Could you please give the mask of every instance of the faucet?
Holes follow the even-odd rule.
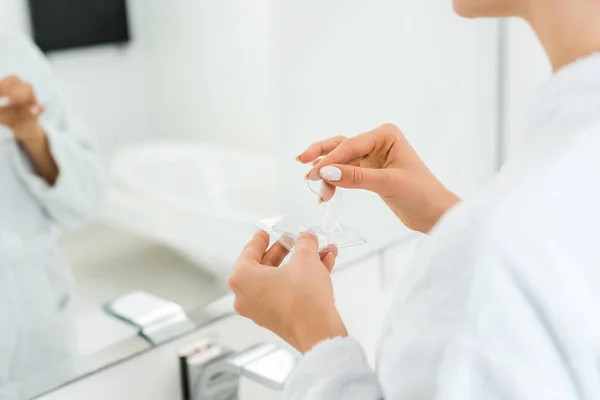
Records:
[[[212,339],[203,339],[180,350],[179,355],[182,385],[183,400],[237,400],[240,381],[243,376],[274,390],[283,390],[285,382],[298,360],[298,356],[291,351],[277,345],[263,343],[252,346],[244,350],[237,352],[227,349]]]

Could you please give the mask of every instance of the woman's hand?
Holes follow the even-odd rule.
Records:
[[[426,233],[436,224],[439,219],[451,206],[460,201],[458,197],[443,186],[423,162],[398,128],[390,123],[350,139],[343,137],[335,137],[314,144],[297,157],[301,163],[313,163],[313,167],[306,177],[311,180],[323,179],[326,183],[322,195],[322,200],[327,201],[332,197],[336,187],[365,189],[377,193],[408,228]]]
[[[48,138],[44,130],[39,123],[39,117],[44,111],[44,107],[39,104],[31,85],[14,76],[10,76],[0,80],[0,123],[9,127],[29,158],[37,175],[44,179],[52,187],[57,181],[59,174],[58,166],[51,153]]]
[[[10,128],[18,141],[22,143],[27,143],[44,139],[44,133],[38,122],[39,116],[43,113],[44,109],[38,102],[31,85],[14,76],[10,76],[0,80],[0,123]]]
[[[348,335],[335,306],[330,272],[334,265],[337,254],[336,249],[319,254],[317,237],[309,233],[302,233],[297,237],[294,252],[289,263],[278,268],[288,253],[284,247],[277,243],[268,250],[269,236],[265,231],[258,231],[243,251],[228,282],[236,297],[234,307],[237,313],[252,320],[257,324],[272,331],[300,351],[305,352],[321,341],[330,338]]]

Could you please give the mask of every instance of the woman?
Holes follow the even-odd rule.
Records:
[[[15,399],[28,398],[71,373],[73,341],[68,311],[73,291],[73,278],[60,253],[57,241],[59,229],[77,226],[87,219],[98,206],[102,198],[102,187],[96,154],[87,138],[68,113],[47,63],[41,53],[27,39],[17,36],[0,33],[0,311],[0,399]]]
[[[463,16],[518,16],[527,20],[540,38],[556,72],[530,116],[527,128],[531,136],[523,152],[508,164],[478,196],[461,202],[440,184],[420,160],[397,127],[386,125],[352,139],[334,138],[313,145],[299,156],[300,162],[309,163],[324,155],[308,175],[312,179],[322,176],[333,187],[359,188],[377,192],[403,223],[412,228],[430,234],[408,276],[397,284],[395,299],[382,334],[377,372],[370,370],[360,345],[348,335],[335,307],[328,273],[334,263],[333,253],[320,260],[315,239],[309,232],[300,236],[289,264],[275,269],[285,254],[278,245],[267,251],[268,235],[259,231],[241,255],[229,283],[236,295],[236,311],[275,332],[305,354],[287,384],[287,398],[296,400],[455,399],[600,399],[600,250],[598,230],[600,218],[600,0],[454,0],[455,9]]]

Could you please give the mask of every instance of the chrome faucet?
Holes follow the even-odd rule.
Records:
[[[274,390],[282,390],[286,380],[299,359],[293,352],[273,344],[259,344],[246,349],[240,352],[235,352],[227,349],[210,339],[204,339],[181,350],[179,354],[181,371],[183,400],[237,400],[240,380],[243,376]]]

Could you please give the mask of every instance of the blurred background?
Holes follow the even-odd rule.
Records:
[[[388,122],[398,125],[441,181],[464,197],[483,185],[520,144],[522,118],[537,89],[550,77],[550,67],[529,27],[517,20],[464,20],[454,15],[450,0],[405,1],[401,0],[216,0],[127,0],[0,0],[0,30],[28,35],[44,50],[73,114],[84,124],[102,154],[110,184],[109,196],[96,221],[77,232],[65,232],[61,244],[78,280],[78,329],[82,353],[93,354],[137,332],[118,323],[103,311],[106,302],[140,289],[181,305],[187,313],[202,307],[226,293],[224,280],[241,248],[254,229],[253,220],[306,208],[314,200],[301,179],[307,170],[293,160],[309,143],[335,135],[352,136]],[[369,245],[346,252],[348,263],[406,239],[411,234],[396,225],[385,208],[369,194],[352,193],[345,197],[345,221],[369,239]],[[361,286],[362,281],[348,280],[349,287]]]
[[[109,155],[124,145],[154,138],[191,138],[252,149],[274,151],[278,142],[275,125],[277,100],[274,91],[286,89],[283,75],[275,75],[278,67],[294,74],[284,63],[295,64],[294,57],[308,57],[298,46],[318,57],[318,44],[327,49],[327,40],[339,42],[336,51],[320,55],[327,58],[313,61],[322,80],[329,79],[324,91],[338,90],[342,104],[327,110],[331,113],[346,106],[344,97],[360,97],[365,86],[380,86],[393,70],[395,81],[387,81],[387,96],[381,99],[382,116],[394,121],[409,112],[393,107],[405,98],[418,99],[422,91],[412,92],[417,88],[428,89],[425,71],[416,75],[416,47],[423,61],[444,58],[446,65],[430,65],[431,78],[458,72],[451,69],[453,64],[469,60],[474,63],[462,65],[464,77],[500,71],[505,78],[505,102],[515,105],[507,110],[508,142],[516,129],[514,112],[530,99],[536,87],[548,77],[549,68],[536,40],[526,25],[518,21],[506,22],[502,60],[497,60],[497,22],[465,21],[453,15],[448,1],[432,0],[421,3],[401,1],[378,1],[369,6],[359,1],[347,5],[341,17],[334,18],[336,8],[341,13],[341,5],[333,0],[323,4],[307,2],[301,6],[285,2],[254,1],[250,4],[229,0],[218,3],[177,0],[169,2],[129,0],[127,6],[131,41],[118,46],[83,47],[68,51],[49,53],[54,71],[61,81],[70,104]],[[5,30],[32,34],[28,0],[2,0],[1,27]],[[350,122],[336,130],[354,132],[382,121],[367,121],[373,116],[362,116],[364,121],[359,127]],[[396,82],[411,83],[410,90],[395,92]],[[462,89],[473,94],[474,83]],[[503,71],[489,70],[502,65]],[[440,54],[429,54],[435,47]],[[386,37],[391,32],[399,36]],[[323,124],[324,131],[332,127]]]

